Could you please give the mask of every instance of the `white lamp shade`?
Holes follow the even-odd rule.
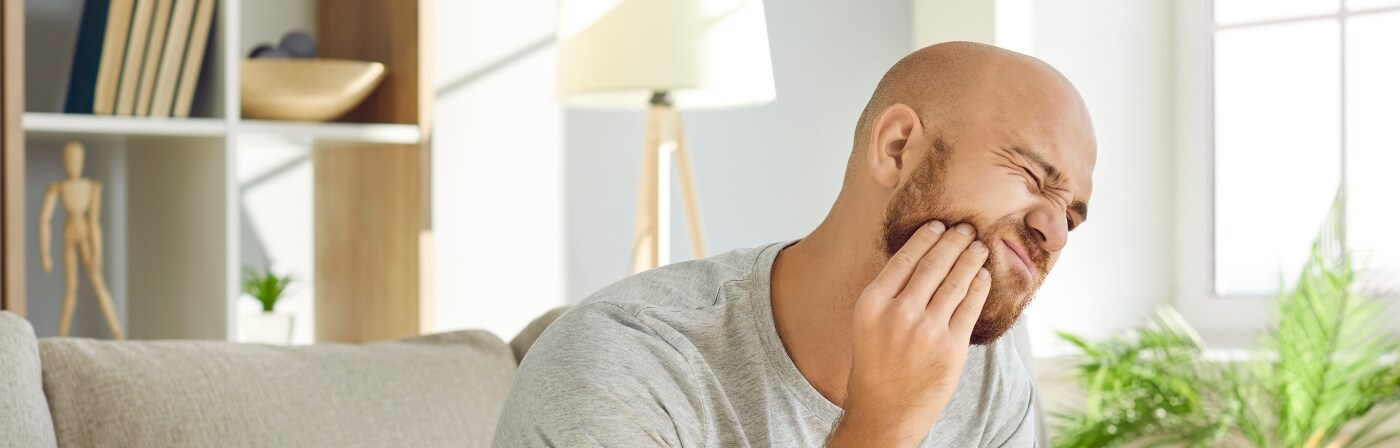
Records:
[[[559,59],[557,93],[561,101],[571,106],[605,108],[645,108],[653,92],[666,90],[677,108],[719,108],[761,104],[773,101],[775,94],[763,6],[761,0],[563,0],[557,38]]]

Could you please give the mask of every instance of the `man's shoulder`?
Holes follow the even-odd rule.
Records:
[[[634,314],[643,311],[680,311],[701,309],[717,305],[722,298],[721,293],[726,284],[748,280],[759,268],[758,264],[764,251],[779,243],[756,247],[732,250],[709,258],[680,262],[649,270],[630,276],[603,288],[581,301],[579,306],[595,305],[604,307],[612,306]]]
[[[714,336],[707,328],[719,327],[733,314],[727,312],[732,298],[722,293],[731,284],[749,280],[764,249],[772,246],[735,250],[709,258],[678,263],[654,269],[629,277],[604,288],[575,305],[547,328],[528,353],[550,352],[554,364],[569,360],[578,360],[580,366],[596,366],[592,361],[614,359],[621,363],[648,364],[669,369],[696,355],[694,339]]]

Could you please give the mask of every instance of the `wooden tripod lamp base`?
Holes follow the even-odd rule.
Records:
[[[631,273],[636,273],[670,263],[670,161],[674,155],[679,175],[694,259],[703,258],[705,254],[693,173],[679,114],[671,105],[667,94],[659,92],[653,96],[647,115],[642,162],[642,171],[634,235]]]

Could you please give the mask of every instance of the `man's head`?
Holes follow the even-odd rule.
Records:
[[[990,46],[963,42],[950,42],[921,49],[899,61],[882,79],[860,119],[842,193],[844,202],[864,213],[883,213],[877,245],[888,260],[922,224],[936,219],[950,226],[964,221],[975,226],[979,238],[990,250],[988,268],[993,277],[992,289],[970,339],[973,344],[988,344],[1003,335],[1014,323],[1057,260],[1070,231],[1086,219],[1097,149],[1088,113],[1075,88],[1058,72],[1038,59]]]

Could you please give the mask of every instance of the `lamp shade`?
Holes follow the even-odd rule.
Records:
[[[559,62],[558,66],[557,93],[561,101],[571,106],[605,108],[645,108],[654,91],[668,91],[676,108],[724,108],[767,103],[776,98],[762,0],[562,0],[557,38]]]

